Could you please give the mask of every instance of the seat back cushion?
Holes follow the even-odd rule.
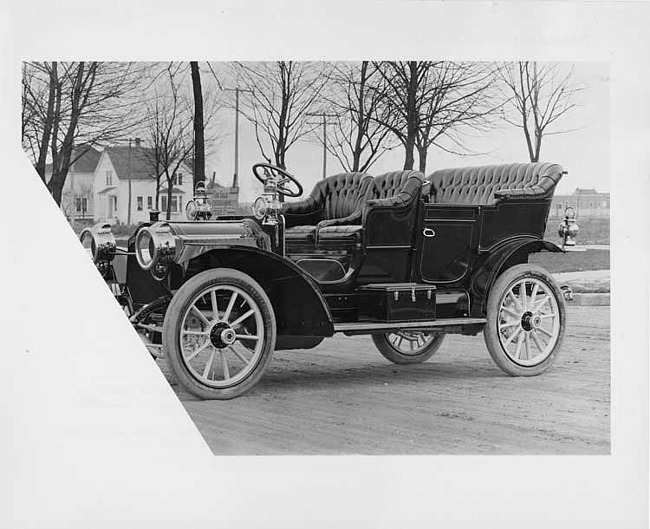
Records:
[[[311,193],[311,197],[323,208],[323,219],[338,219],[348,217],[361,207],[368,185],[372,179],[370,175],[360,172],[351,172],[349,173],[343,173],[331,176],[317,183]]]
[[[381,175],[374,178],[368,187],[366,194],[366,200],[386,199],[396,197],[402,193],[408,194],[409,197],[413,197],[420,193],[424,176],[420,171],[407,170],[389,172]]]
[[[552,163],[516,163],[514,164],[494,165],[464,168],[444,169],[435,171],[428,178],[431,182],[431,202],[438,203],[482,205],[490,205],[503,198],[523,197],[539,198],[552,196],[557,183],[565,172],[560,165]]]

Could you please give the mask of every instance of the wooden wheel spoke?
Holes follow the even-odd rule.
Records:
[[[503,345],[506,347],[514,340],[514,338],[518,336],[522,332],[522,328],[520,327],[519,327],[507,338]]]
[[[219,318],[218,313],[218,306],[217,301],[216,290],[212,290],[210,293],[211,303],[213,314],[213,321],[217,322]]]
[[[510,309],[506,307],[502,307],[502,311],[514,317],[518,320],[519,320],[521,316],[519,313],[515,312]]]
[[[239,340],[243,340],[241,339],[247,340],[251,340],[258,341],[262,339],[262,336],[254,335],[240,334],[236,334],[235,337]]]
[[[522,306],[524,313],[528,308],[528,299],[526,291],[526,286],[527,282],[524,280],[520,286],[519,294],[522,301],[521,306]]]
[[[544,295],[541,299],[533,308],[532,306],[532,311],[535,312],[539,311],[546,303],[547,302],[551,299],[549,295]]]
[[[188,362],[190,361],[199,354],[203,351],[209,346],[211,345],[211,344],[210,340],[206,340],[203,344],[195,349],[189,356],[185,357],[185,361]]]
[[[182,333],[183,334],[187,335],[204,336],[208,336],[209,334],[208,332],[202,331],[187,330],[183,330]]]
[[[524,342],[524,334],[520,333],[517,341],[516,348],[514,354],[515,359],[519,359],[520,357],[522,346]]]
[[[223,316],[222,321],[228,322],[231,312],[233,308],[238,295],[237,292],[233,292]]]
[[[216,354],[216,349],[213,349],[207,362],[204,369],[202,377],[207,379],[214,360],[214,358]]]
[[[531,335],[533,341],[540,352],[541,353],[543,353],[546,349],[541,342],[537,334],[537,332],[532,332]]]
[[[233,322],[231,323],[231,327],[235,327],[244,321],[256,312],[255,311],[254,309],[251,309],[245,313],[238,318]]]
[[[231,351],[246,365],[250,364],[250,363],[252,359],[248,359],[242,354],[238,350],[231,346],[228,346],[229,350]]]
[[[230,375],[229,368],[227,360],[224,349],[221,349],[220,352],[222,367],[224,378],[224,380],[227,380],[231,378]]]
[[[190,310],[196,314],[206,326],[210,326],[210,323],[206,316],[197,308],[195,304],[193,304]]]
[[[539,331],[544,334],[550,338],[553,338],[554,334],[550,332],[542,327],[539,327]]]
[[[500,326],[501,329],[504,329],[519,325],[520,325],[520,320],[515,320],[508,323],[502,324]]]

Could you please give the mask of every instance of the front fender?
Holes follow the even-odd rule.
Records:
[[[541,251],[562,252],[561,248],[555,244],[533,236],[526,236],[504,241],[493,247],[487,252],[487,256],[477,272],[471,277],[469,289],[472,301],[472,316],[480,317],[485,315],[487,300],[490,290],[499,275],[512,266],[528,262],[528,256],[532,253],[536,253]]]
[[[334,329],[329,308],[314,279],[292,262],[273,253],[262,249],[248,246],[234,246],[212,249],[194,258],[188,263],[186,279],[204,270],[221,267],[233,268],[249,275],[263,287],[271,302],[276,316],[277,334],[291,336],[311,336],[320,337],[333,335]]]

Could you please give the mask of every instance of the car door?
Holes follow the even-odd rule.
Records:
[[[478,207],[426,204],[423,216],[419,265],[421,278],[426,282],[450,283],[461,279],[466,273],[468,269],[472,243],[477,225]]]

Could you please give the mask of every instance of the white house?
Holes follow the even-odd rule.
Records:
[[[135,145],[131,147],[126,146],[108,147],[101,154],[94,173],[94,216],[96,222],[129,223],[129,195],[131,198],[131,208],[130,223],[134,224],[149,220],[149,211],[155,209],[156,183],[148,155],[151,149],[141,146],[137,139]],[[193,176],[187,165],[182,164],[174,177],[171,202],[171,220],[180,220],[185,218],[184,208],[188,200],[193,199]],[[166,219],[167,201],[167,187],[166,178],[162,176],[158,208],[161,212],[160,219]]]
[[[86,147],[73,150],[72,156],[73,162],[69,170],[63,187],[60,207],[68,219],[84,222],[92,223],[94,219],[94,197],[93,188],[96,168],[100,157],[101,152],[91,147]],[[50,180],[52,173],[52,164],[47,164],[46,169],[46,180]]]

